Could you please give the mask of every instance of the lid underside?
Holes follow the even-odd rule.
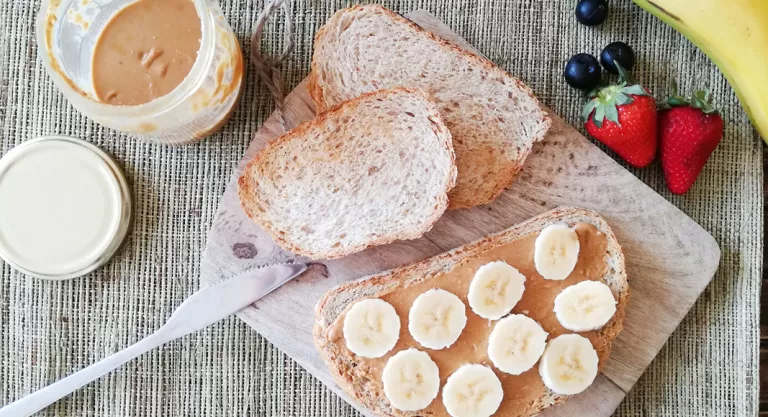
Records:
[[[40,278],[65,279],[83,275],[101,266],[113,255],[125,236],[130,218],[130,199],[126,182],[120,171],[109,157],[89,143],[72,138],[56,137],[37,139],[18,146],[0,160],[0,254],[9,263],[21,271]]]

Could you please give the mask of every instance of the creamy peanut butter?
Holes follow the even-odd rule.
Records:
[[[607,271],[606,254],[608,243],[606,236],[590,224],[580,223],[575,227],[580,243],[579,260],[573,272],[563,281],[546,280],[538,274],[534,265],[534,244],[537,234],[532,234],[516,241],[503,245],[477,256],[466,258],[451,270],[406,288],[400,288],[379,298],[391,303],[401,319],[400,337],[395,347],[383,357],[374,359],[357,358],[359,364],[353,372],[366,379],[367,395],[372,395],[385,400],[381,379],[383,367],[391,356],[398,352],[412,347],[428,352],[440,370],[441,388],[452,373],[464,364],[477,363],[491,367],[501,380],[504,391],[504,399],[495,416],[511,417],[529,415],[534,403],[546,390],[538,372],[538,365],[518,376],[503,373],[494,367],[487,354],[488,339],[495,323],[477,316],[468,306],[467,295],[470,283],[477,269],[488,262],[502,260],[518,269],[526,278],[524,295],[512,312],[525,315],[539,322],[545,331],[549,333],[548,340],[565,333],[573,333],[561,327],[553,311],[554,299],[564,288],[586,280],[601,280]],[[467,324],[457,342],[448,348],[441,350],[424,349],[413,339],[408,331],[408,312],[414,300],[422,293],[433,288],[439,288],[456,294],[467,306]],[[346,347],[342,332],[344,313],[328,329],[328,339],[352,356]],[[600,365],[607,359],[607,350],[595,331],[578,333],[589,339],[600,355]],[[435,416],[449,416],[439,395],[428,407],[416,414]]]
[[[141,105],[168,94],[179,85],[189,73],[197,57],[201,39],[201,21],[191,0],[140,0],[124,8],[109,21],[101,33],[93,53],[92,69],[94,90],[99,100],[112,105]]]

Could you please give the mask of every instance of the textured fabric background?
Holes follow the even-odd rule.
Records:
[[[403,14],[421,7],[430,10],[491,59],[529,84],[545,104],[576,125],[583,97],[564,83],[561,74],[565,61],[576,52],[598,53],[606,43],[622,39],[635,47],[639,61],[634,75],[661,97],[674,77],[688,90],[694,81],[710,83],[726,120],[726,134],[693,190],[684,197],[673,197],[666,191],[658,164],[633,172],[709,230],[721,245],[723,255],[718,275],[617,412],[617,416],[757,416],[758,388],[758,317],[762,248],[762,166],[759,140],[719,71],[682,36],[625,0],[612,1],[611,18],[598,30],[578,25],[572,13],[576,0],[518,0],[510,1],[406,0],[382,2]],[[111,264],[84,278],[65,282],[47,282],[26,277],[0,262],[0,404],[5,404],[135,342],[159,327],[184,298],[197,289],[200,259],[219,198],[250,137],[274,108],[267,91],[251,73],[247,75],[241,107],[219,133],[199,144],[177,148],[141,143],[90,122],[69,106],[54,87],[37,58],[33,24],[40,1],[0,0],[0,155],[22,142],[48,133],[83,137],[116,156],[132,184],[137,217],[127,242]],[[51,407],[41,415],[119,417],[148,416],[354,416],[355,412],[242,322],[230,319],[152,352]],[[343,1],[300,0],[293,3],[298,45],[284,71],[291,88],[307,74],[310,60],[313,34],[334,10],[348,5]],[[263,1],[224,0],[222,7],[246,51],[250,49],[249,34]],[[263,41],[265,52],[279,51],[281,25],[270,24]]]

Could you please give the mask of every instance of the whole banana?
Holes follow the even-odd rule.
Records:
[[[763,139],[768,143],[768,0],[633,0],[636,4],[659,18],[680,32],[703,51],[721,70],[737,94],[746,112]]]

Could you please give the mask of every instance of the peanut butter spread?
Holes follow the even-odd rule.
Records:
[[[93,53],[92,69],[94,90],[99,100],[112,105],[141,105],[168,94],[179,85],[189,73],[197,57],[201,39],[201,22],[192,0],[140,0],[119,11],[107,24],[101,33]]]
[[[546,389],[538,373],[538,365],[518,376],[503,373],[494,367],[487,354],[488,339],[495,323],[482,318],[471,310],[467,301],[468,288],[476,270],[488,262],[502,260],[518,269],[526,278],[524,296],[511,312],[525,315],[539,322],[545,331],[549,333],[548,340],[565,333],[573,333],[561,327],[553,311],[554,299],[565,288],[586,280],[601,281],[608,269],[606,254],[608,243],[606,236],[588,223],[578,223],[575,228],[580,242],[580,252],[578,262],[573,272],[563,281],[546,280],[538,274],[534,265],[534,244],[537,234],[533,234],[490,250],[477,256],[465,258],[451,270],[405,288],[401,288],[380,297],[394,307],[401,320],[400,337],[395,347],[383,357],[374,359],[356,357],[347,350],[342,331],[344,314],[340,315],[328,329],[328,339],[360,363],[353,371],[360,377],[368,379],[366,384],[370,392],[365,393],[379,398],[386,402],[381,381],[382,371],[388,359],[397,352],[413,347],[427,352],[439,367],[442,388],[450,375],[463,364],[477,363],[489,366],[498,375],[504,390],[504,398],[495,416],[513,417],[529,415],[534,404],[544,393]],[[457,342],[444,350],[430,350],[419,345],[411,336],[408,330],[408,314],[413,301],[422,293],[433,288],[441,288],[456,295],[466,304],[467,324]],[[609,351],[605,341],[598,337],[598,331],[578,333],[589,339],[597,351],[602,365],[607,358]],[[448,416],[439,394],[427,408],[415,413],[419,415]]]

